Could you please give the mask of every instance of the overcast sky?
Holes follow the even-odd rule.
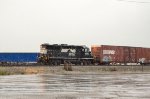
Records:
[[[92,45],[104,45],[102,44],[112,45],[135,46],[150,47],[150,5],[149,0],[0,0],[0,52],[38,52],[40,49],[40,44],[44,43],[57,44],[61,44],[86,45],[89,47]]]

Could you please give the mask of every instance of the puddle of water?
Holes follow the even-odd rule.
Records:
[[[47,99],[51,98],[62,99],[83,99],[99,98],[102,99],[117,99],[115,98],[124,99],[138,99],[136,98],[143,99],[149,99],[150,97],[150,74],[106,74],[108,75],[102,74],[88,74],[82,75],[84,74],[81,74],[77,75],[20,75],[4,76],[0,76],[0,99],[43,99],[41,98]]]

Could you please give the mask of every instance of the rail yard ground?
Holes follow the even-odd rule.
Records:
[[[134,66],[70,66],[72,67],[72,71],[68,71],[64,70],[64,66],[0,66],[0,75],[7,75],[24,74],[80,74],[93,73],[97,74],[102,73],[150,73],[150,66],[142,66],[140,65],[136,66],[132,65]]]
[[[31,74],[25,75],[10,75],[0,76],[0,99],[150,99],[150,73],[124,73],[126,74],[121,73],[117,73],[97,74],[89,73],[79,74],[79,73],[75,75],[61,74],[35,74],[29,75]]]
[[[72,66],[72,71],[66,71],[64,70],[64,66],[2,66],[1,65],[0,70],[1,75],[6,75],[4,76],[0,76],[0,99],[150,99],[150,66],[95,66]]]

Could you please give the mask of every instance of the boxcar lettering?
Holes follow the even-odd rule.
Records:
[[[115,54],[115,51],[113,50],[103,50],[103,54]]]

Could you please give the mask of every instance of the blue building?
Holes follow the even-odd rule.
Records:
[[[0,53],[0,62],[25,62],[23,63],[28,62],[37,62],[39,53]]]

